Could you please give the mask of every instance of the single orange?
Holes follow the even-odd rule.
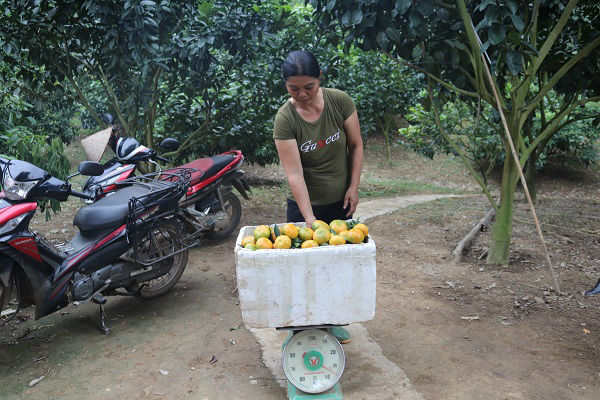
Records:
[[[305,228],[300,228],[298,233],[298,237],[303,241],[311,240],[313,236],[314,231],[310,228]]]
[[[333,235],[330,239],[328,243],[331,245],[342,245],[346,244],[346,240],[343,236],[339,235]]]
[[[272,243],[269,239],[265,237],[261,237],[256,240],[256,245],[257,249],[272,249],[273,247]]]
[[[364,240],[364,236],[361,230],[353,228],[346,233],[345,236],[348,242],[354,244],[360,243]]]
[[[366,238],[367,235],[368,237],[369,231],[368,227],[364,224],[363,223],[359,223],[354,226],[354,229],[360,229],[363,233]]]
[[[244,247],[247,245],[245,244],[255,244],[256,240],[254,236],[244,236],[241,242],[241,246]]]
[[[326,229],[329,230],[329,225],[325,222],[321,220],[315,220],[312,225],[311,228],[315,231],[319,228],[321,227]]]
[[[246,249],[253,250],[253,251],[257,250],[257,248],[256,244],[252,243],[248,243],[243,247]]]
[[[319,228],[314,231],[313,237],[313,241],[314,240],[320,245],[323,243],[328,242],[331,237],[331,233],[330,233],[329,229],[321,228]]]
[[[348,230],[348,227],[345,221],[337,219],[335,220],[334,220],[330,223],[329,227],[338,234],[343,231]]]
[[[271,235],[271,231],[268,225],[261,225],[257,227],[256,227],[254,231],[254,235],[255,239],[264,238],[269,238]]]
[[[290,249],[292,243],[291,238],[285,235],[279,235],[281,236],[277,237],[273,245],[273,248],[278,249]]]
[[[281,229],[282,234],[287,236],[291,239],[295,239],[298,235],[298,228],[294,225],[290,223],[286,223]]]
[[[301,248],[305,248],[318,247],[319,245],[316,241],[312,240],[307,240],[302,243]]]

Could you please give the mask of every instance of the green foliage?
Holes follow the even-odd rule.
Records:
[[[0,148],[3,155],[26,161],[46,170],[56,177],[64,179],[68,173],[70,165],[64,154],[64,148],[61,140],[57,138],[50,138],[48,134],[43,131],[43,124],[39,124],[32,115],[35,110],[34,105],[24,100],[24,94],[18,86],[18,80],[8,67],[0,62],[0,107],[3,111],[0,115]],[[58,202],[54,200],[40,202],[41,209],[47,211],[46,216],[50,217],[48,206],[55,212],[61,209]]]
[[[498,127],[489,117],[493,117],[493,111],[489,105],[483,105],[482,110],[473,110],[467,103],[456,101],[446,103],[440,111],[440,120],[442,127],[459,147],[474,168],[486,181],[493,168],[498,166],[503,159],[504,155],[502,143],[500,136],[496,134]],[[431,110],[427,111],[421,104],[411,107],[410,113],[405,116],[410,126],[400,129],[400,138],[404,145],[430,158],[439,152],[457,154],[440,133]]]
[[[443,128],[459,146],[470,162],[486,181],[493,169],[501,166],[506,154],[501,140],[502,134],[497,133],[499,114],[488,105],[483,104],[479,113],[467,103],[456,100],[445,104],[440,111],[440,120]],[[542,169],[547,162],[563,166],[585,166],[596,163],[598,159],[598,150],[597,141],[600,137],[600,128],[595,126],[591,117],[600,115],[600,106],[596,103],[591,103],[571,115],[573,122],[565,125],[552,136],[544,146],[536,160],[536,169]],[[419,104],[411,108],[405,117],[409,123],[408,127],[400,128],[400,140],[403,145],[432,159],[437,152],[457,154],[441,134],[436,124],[432,111]],[[543,120],[539,112],[533,117],[531,130],[534,134],[542,131],[543,121],[551,120],[557,112],[548,109]],[[528,145],[533,136],[524,138]],[[558,104],[560,96],[555,94],[554,99]]]
[[[588,103],[583,107],[579,107],[570,115],[568,123],[565,123],[550,139],[547,144],[543,147],[543,151],[536,160],[536,170],[542,169],[547,162],[562,166],[573,167],[584,167],[597,163],[599,155],[598,140],[600,137],[600,125],[593,123],[600,115],[600,103]],[[551,109],[545,110],[545,117],[543,120],[538,112],[533,123],[533,131],[538,132],[542,130],[543,122],[552,119],[556,112]],[[555,102],[559,102],[554,96]]]
[[[383,131],[386,120],[391,116],[393,125],[388,128],[393,131],[397,127],[395,117],[404,115],[408,108],[419,100],[419,89],[422,84],[419,80],[419,76],[412,71],[398,63],[384,54],[373,52],[364,52],[358,49],[352,49],[349,54],[344,57],[343,74],[339,75],[335,82],[338,87],[348,92],[355,102],[360,117],[361,129],[364,136],[376,130]]]

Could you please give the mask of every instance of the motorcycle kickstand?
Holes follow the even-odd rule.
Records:
[[[107,301],[107,299],[103,296],[98,293],[92,297],[92,301],[100,305],[100,329],[103,334],[108,335],[110,334],[110,329],[106,324],[106,314],[104,309],[104,305]]]

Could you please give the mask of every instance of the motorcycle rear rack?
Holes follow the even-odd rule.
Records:
[[[146,245],[153,246],[154,242],[152,235],[162,226],[175,220],[179,210],[178,201],[186,192],[189,185],[190,172],[182,169],[175,174],[162,172],[142,175],[123,181],[123,185],[140,185],[149,187],[153,190],[148,194],[130,199],[129,204],[129,213],[126,224],[127,230],[127,239],[133,249],[133,261],[145,266],[153,265],[188,249],[193,246],[184,245],[175,251],[169,250],[169,254],[163,255],[165,249],[171,247],[171,243],[151,249],[152,254],[145,253],[146,258],[141,256],[142,246]],[[178,237],[175,244],[182,246],[182,240]],[[160,173],[160,180],[155,179]],[[148,201],[151,195],[153,200]]]

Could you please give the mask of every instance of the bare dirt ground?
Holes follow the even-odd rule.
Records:
[[[489,232],[480,234],[460,265],[449,263],[451,250],[490,206],[479,196],[441,200],[407,208],[369,221],[370,230],[377,243],[378,293],[376,318],[363,324],[388,359],[404,370],[416,389],[428,399],[600,399],[600,299],[581,296],[600,276],[598,213],[598,173],[551,172],[541,180],[540,199],[537,209],[563,294],[555,294],[523,195],[517,196],[511,263],[508,267],[487,266],[482,255],[488,246]],[[105,337],[97,331],[97,306],[70,307],[36,322],[24,312],[22,322],[0,332],[0,398],[71,399],[283,399],[286,395],[260,361],[260,346],[242,323],[235,288],[234,236],[221,243],[207,243],[192,253],[185,273],[174,291],[150,302],[132,298],[109,299],[107,310],[113,333]],[[389,195],[472,190],[474,185],[456,160],[443,157],[432,161],[397,150],[391,168],[379,159],[381,143],[369,143],[361,191]],[[281,168],[248,168],[249,176],[257,185],[250,201],[244,201],[243,225],[281,222],[285,218]],[[48,223],[38,220],[36,226],[57,241],[73,234],[70,219],[79,204],[72,202],[62,215]],[[369,385],[369,375],[379,372],[367,370],[361,383]],[[45,374],[46,378],[30,388],[28,382]],[[342,382],[348,396],[353,384]]]

